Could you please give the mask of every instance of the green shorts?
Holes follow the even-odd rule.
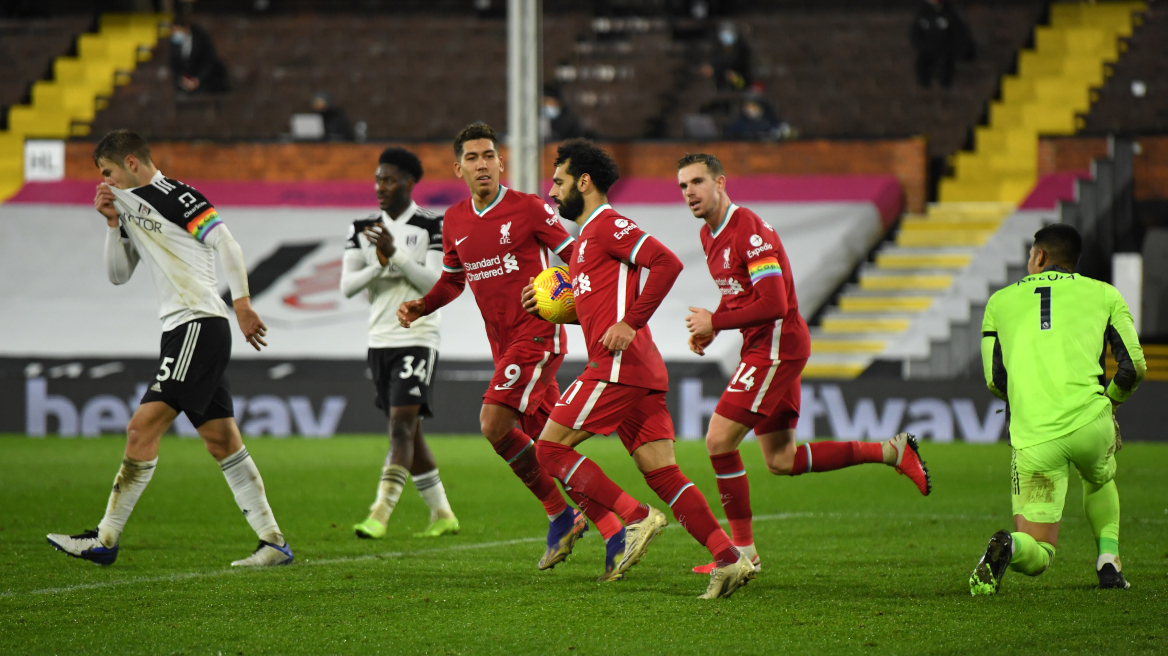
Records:
[[[1013,513],[1024,517],[1027,521],[1039,523],[1055,523],[1061,520],[1064,504],[1070,465],[1074,465],[1084,481],[1099,485],[1109,482],[1115,476],[1115,433],[1111,410],[1107,408],[1096,419],[1067,435],[1032,446],[1014,450],[1012,458],[1012,499]]]

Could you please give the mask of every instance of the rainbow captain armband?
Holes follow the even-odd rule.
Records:
[[[193,236],[201,242],[203,242],[210,231],[222,223],[222,221],[213,207],[210,207],[191,219],[186,226],[187,231]]]
[[[768,277],[777,276],[782,276],[782,269],[776,257],[766,257],[754,261],[748,264],[748,269],[752,284],[756,284],[761,280]]]

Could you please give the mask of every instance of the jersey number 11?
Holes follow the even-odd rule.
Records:
[[[1040,330],[1051,330],[1051,287],[1045,286],[1035,288],[1034,293],[1040,295]]]

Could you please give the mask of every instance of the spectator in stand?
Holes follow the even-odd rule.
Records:
[[[541,123],[541,136],[544,142],[557,142],[579,137],[593,138],[593,136],[580,119],[571,109],[562,103],[558,87],[550,85],[545,85],[542,103]]]
[[[751,71],[751,48],[732,21],[724,21],[719,27],[710,60],[702,66],[702,73],[707,77],[713,77],[718,91],[739,91],[750,87],[753,82]]]
[[[227,91],[229,87],[226,68],[218,58],[209,33],[203,28],[188,21],[185,11],[179,10],[171,30],[170,70],[177,89],[188,94],[214,93]]]
[[[940,86],[947,89],[952,86],[957,58],[962,58],[970,60],[974,59],[974,45],[971,32],[949,0],[923,0],[917,10],[910,34],[911,44],[916,52],[915,71],[918,83],[923,88],[930,88],[934,74]]]
[[[783,139],[792,135],[792,131],[789,125],[781,120],[771,104],[764,98],[751,94],[743,102],[738,116],[724,131],[725,138],[732,140],[747,140],[762,141]]]
[[[323,91],[319,91],[313,95],[312,104],[312,111],[321,115],[324,128],[324,140],[331,141],[354,141],[353,127],[345,111],[335,105],[331,94]]]

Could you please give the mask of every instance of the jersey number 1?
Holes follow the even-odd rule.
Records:
[[[1052,326],[1051,321],[1051,287],[1046,286],[1035,288],[1034,293],[1040,295],[1040,330],[1050,330]]]

